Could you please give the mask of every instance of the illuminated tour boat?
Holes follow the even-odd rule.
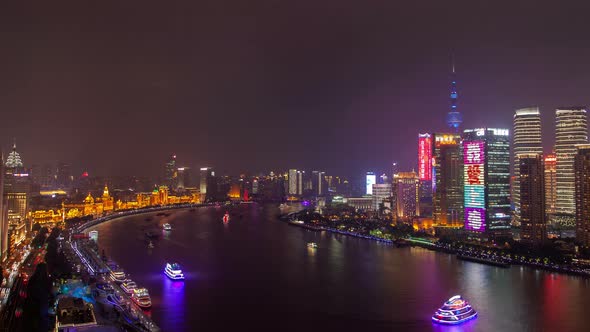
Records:
[[[168,231],[172,230],[172,228],[170,224],[169,223],[165,223],[164,225],[163,223],[163,229],[164,231]]]
[[[130,280],[127,281],[121,284],[121,289],[128,294],[132,294],[137,287],[137,284],[134,282]]]
[[[126,281],[126,275],[124,271],[118,268],[114,269],[112,269],[110,273],[110,278],[117,283],[120,284]]]
[[[167,263],[165,269],[165,273],[170,279],[175,280],[184,280],[185,278],[181,269],[180,265],[177,263]]]
[[[152,306],[151,299],[149,295],[148,290],[145,288],[138,288],[133,290],[133,292],[131,296],[132,301],[138,306],[143,309],[147,309],[151,307]]]
[[[314,242],[309,242],[307,245],[307,247],[313,249],[318,248],[318,245]]]
[[[432,317],[433,322],[441,324],[459,324],[474,318],[477,316],[477,312],[472,308],[470,304],[459,295],[457,295],[452,297],[441,306]]]
[[[223,217],[223,222],[226,223],[229,221],[229,212],[228,214],[227,210]]]

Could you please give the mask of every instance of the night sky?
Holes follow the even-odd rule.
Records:
[[[554,108],[563,105],[585,105],[590,103],[590,29],[587,24],[590,5],[587,1],[547,6],[535,1],[503,4],[487,1],[420,1],[358,1],[330,0],[296,1],[222,0],[184,1],[39,1],[31,6],[15,0],[3,3],[0,13],[0,111],[0,141],[5,152],[14,137],[26,165],[63,160],[97,175],[157,174],[170,153],[176,153],[182,164],[194,167],[209,165],[228,172],[276,170],[290,168],[323,169],[332,174],[356,174],[368,170],[385,168],[395,159],[406,169],[415,168],[417,132],[444,130],[449,103],[450,53],[455,53],[460,109],[464,116],[464,127],[511,127],[514,109],[534,105],[541,106],[546,151],[554,141]]]

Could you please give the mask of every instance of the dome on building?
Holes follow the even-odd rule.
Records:
[[[16,144],[13,145],[13,150],[8,154],[5,165],[8,168],[22,168],[23,164],[20,156],[16,150]]]

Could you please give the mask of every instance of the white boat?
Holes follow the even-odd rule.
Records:
[[[110,278],[114,281],[119,284],[125,282],[126,280],[126,276],[125,272],[121,269],[112,269],[110,273]]]
[[[171,225],[169,223],[165,223],[164,225],[163,223],[163,230],[166,231],[171,231],[172,229]]]
[[[432,317],[432,321],[436,323],[442,324],[453,325],[460,324],[466,321],[473,319],[477,317],[477,312],[472,308],[470,304],[459,295],[457,295],[452,297],[444,303],[442,307],[438,309]]]
[[[170,279],[175,280],[184,280],[184,276],[180,266],[178,263],[167,263],[164,271],[165,273]]]
[[[133,281],[129,280],[121,284],[121,289],[128,294],[132,294],[133,292],[137,287],[137,284]]]
[[[318,248],[318,245],[314,242],[309,242],[307,245],[308,248],[312,248],[313,249]]]
[[[141,308],[143,309],[147,309],[151,307],[152,306],[151,299],[149,295],[148,290],[145,288],[138,288],[133,291],[133,292],[131,296],[132,301]]]
[[[153,243],[150,241],[148,245],[148,247],[149,249],[153,249],[155,247]]]

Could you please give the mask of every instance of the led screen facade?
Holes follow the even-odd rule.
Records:
[[[486,217],[485,192],[485,142],[480,140],[474,141],[468,141],[464,142],[463,150],[464,164],[464,201],[465,205],[464,214],[464,221],[465,229],[470,231],[485,232]]]

